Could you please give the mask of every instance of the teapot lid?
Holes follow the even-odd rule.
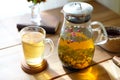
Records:
[[[71,2],[69,3],[65,5],[64,4],[63,11],[64,12],[68,14],[75,15],[87,15],[91,14],[92,10],[93,12],[93,8],[90,4],[83,2]]]

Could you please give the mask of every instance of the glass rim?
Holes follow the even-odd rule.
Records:
[[[27,32],[33,31],[42,33],[43,35],[44,33],[44,39],[46,37],[46,33],[45,29],[39,26],[27,26],[25,27],[20,30],[20,34],[22,35],[26,33]],[[39,31],[42,30],[42,32]]]

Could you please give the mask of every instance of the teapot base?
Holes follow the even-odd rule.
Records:
[[[70,67],[68,67],[63,65],[63,68],[68,71],[74,71],[72,72],[77,71],[78,71],[82,69],[77,69]]]

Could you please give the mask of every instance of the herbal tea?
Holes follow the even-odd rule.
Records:
[[[24,54],[27,64],[31,65],[35,65],[41,63],[43,59],[44,49],[45,45],[44,47],[44,42],[43,38],[44,40],[44,35],[42,33],[38,32],[29,32],[25,34],[22,36],[22,42]]]
[[[87,40],[87,37],[82,34],[78,33],[80,34],[76,33],[77,35],[77,39],[71,40],[66,39],[62,37],[61,37],[59,41],[58,50],[59,56],[62,62],[65,67],[71,67],[72,65],[72,68],[79,69],[85,68],[86,67],[90,65],[93,57],[94,51],[94,43],[91,37],[90,39],[88,38]]]

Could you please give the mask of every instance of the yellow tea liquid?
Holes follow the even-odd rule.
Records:
[[[93,57],[94,51],[94,43],[92,39],[93,38],[89,38],[84,35],[80,33],[75,33],[76,37],[75,35],[75,39],[73,36],[70,40],[70,38],[66,37],[68,38],[66,40],[65,35],[60,37],[58,46],[58,50],[59,56],[62,62],[65,67],[70,67],[68,68],[72,67],[70,68],[80,69],[84,68],[90,65]],[[72,38],[74,39],[73,41]]]
[[[25,34],[22,36],[22,42],[24,54],[27,64],[32,65],[40,64],[43,59],[44,47],[45,47],[44,44],[44,40],[43,42],[44,36],[42,33],[36,32],[29,32]]]

